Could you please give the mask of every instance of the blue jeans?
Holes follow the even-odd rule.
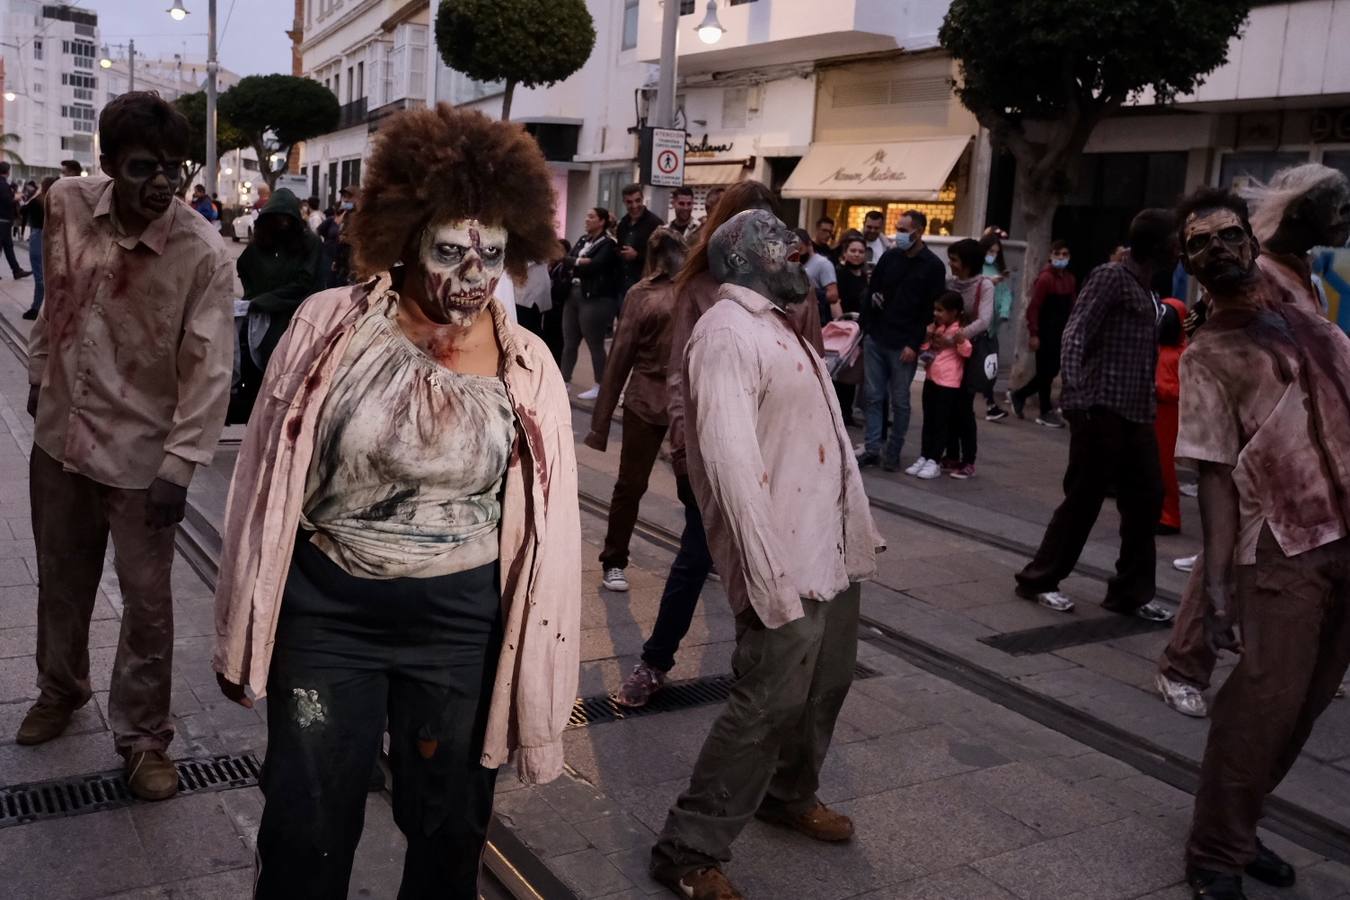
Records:
[[[700,513],[687,478],[677,477],[678,492],[685,509],[685,527],[681,537],[680,548],[671,567],[660,602],[658,616],[650,637],[644,644],[642,658],[647,665],[667,673],[675,666],[674,655],[689,629],[703,587],[713,565]]]
[[[30,268],[32,272],[34,292],[31,309],[35,312],[40,310],[44,298],[45,290],[43,259],[42,229],[31,229],[28,240]]]
[[[870,336],[864,339],[864,354],[866,405],[865,449],[866,453],[882,455],[884,462],[893,463],[899,462],[910,418],[910,388],[917,369],[917,360],[907,363],[901,361],[902,349],[894,349],[878,342]],[[884,453],[882,453],[882,436],[885,413],[885,402],[889,394],[892,422]]]

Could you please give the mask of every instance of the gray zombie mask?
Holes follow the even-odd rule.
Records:
[[[809,294],[809,281],[801,265],[795,235],[786,225],[770,212],[752,209],[737,214],[716,230],[709,243],[708,255],[711,272],[719,282],[735,284],[755,291],[780,307],[802,302]]]

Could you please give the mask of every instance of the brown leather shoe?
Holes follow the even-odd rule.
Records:
[[[793,830],[819,841],[830,842],[841,842],[850,840],[854,833],[854,825],[849,817],[831,810],[822,803],[818,802],[811,810],[801,814],[794,814],[786,812],[757,812],[757,817],[766,822]]]
[[[129,787],[133,794],[143,800],[154,801],[167,799],[174,796],[178,789],[178,774],[172,761],[164,751],[160,750],[132,752],[127,758],[126,769],[126,777]]]
[[[693,900],[744,900],[744,896],[734,887],[721,870],[714,866],[688,873],[677,881],[668,885],[676,895]]]
[[[23,745],[38,745],[49,741],[61,735],[69,724],[76,709],[40,700],[29,709],[16,734],[16,743]]]

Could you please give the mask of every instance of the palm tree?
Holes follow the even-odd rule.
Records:
[[[0,133],[0,159],[4,159],[19,165],[25,165],[21,156],[16,152],[10,148],[11,145],[19,143],[21,139],[20,136],[14,133]]]

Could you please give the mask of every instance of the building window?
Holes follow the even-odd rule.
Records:
[[[1248,186],[1254,179],[1265,183],[1280,169],[1308,162],[1308,154],[1303,151],[1238,151],[1224,154],[1221,159],[1218,186],[1225,189],[1238,190]]]
[[[354,94],[355,79],[354,78],[353,68],[349,66],[347,70],[347,82],[348,86],[347,91],[347,102],[350,103],[355,99]]]
[[[333,75],[333,93],[337,99],[341,100],[341,86],[340,82],[341,76],[340,72]]]
[[[34,60],[43,60],[43,41],[39,37],[33,40],[32,48]]]
[[[622,34],[621,49],[626,50],[634,49],[637,44],[639,17],[639,0],[624,0],[624,8],[622,24]]]
[[[357,157],[356,159],[346,160],[341,162],[341,175],[339,183],[339,187],[345,187],[352,186],[359,187],[361,171],[361,160]]]
[[[358,62],[356,69],[356,87],[355,92],[357,100],[365,96],[364,83],[364,62]]]

